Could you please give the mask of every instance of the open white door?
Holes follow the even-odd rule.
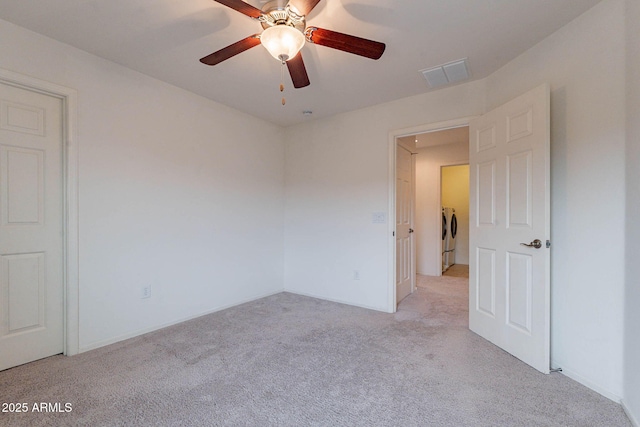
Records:
[[[397,146],[396,169],[396,305],[414,291],[415,275],[414,252],[413,225],[413,201],[414,197],[413,184],[413,160],[410,152],[405,148],[400,145]]]
[[[470,282],[469,321],[470,329],[543,373],[549,373],[550,361],[550,250],[547,243],[550,236],[550,88],[545,84],[472,121],[470,125]]]

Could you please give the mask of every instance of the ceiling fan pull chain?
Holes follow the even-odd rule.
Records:
[[[284,77],[284,72],[285,60],[283,59],[281,59],[281,65],[280,92],[283,93],[284,91],[284,83],[283,85]],[[283,106],[286,104],[286,101],[284,96],[283,96],[281,101]]]

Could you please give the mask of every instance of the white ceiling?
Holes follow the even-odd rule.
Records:
[[[0,0],[0,18],[6,20],[276,124],[290,125],[310,119],[301,113],[305,110],[312,110],[314,119],[423,93],[429,90],[419,70],[468,57],[472,79],[483,78],[596,4],[599,0],[420,0],[399,2],[390,0],[322,0],[306,19],[308,24],[387,43],[386,51],[380,60],[376,61],[308,43],[302,50],[311,85],[301,89],[293,89],[288,74],[285,81],[286,106],[282,107],[279,89],[280,65],[260,45],[211,68],[200,63],[200,58],[261,30],[259,23],[212,0]],[[257,0],[247,0],[252,5],[260,8],[264,2]]]

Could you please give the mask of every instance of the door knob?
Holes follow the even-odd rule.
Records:
[[[409,233],[413,233],[414,231],[411,227],[409,230]]]
[[[534,247],[532,248],[538,249],[542,247],[542,243],[541,240],[537,239],[536,239],[529,243],[520,243],[520,245],[530,247]]]

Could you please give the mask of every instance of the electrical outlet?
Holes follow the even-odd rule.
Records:
[[[141,294],[141,299],[151,298],[151,286],[149,285],[142,287]]]
[[[360,280],[360,271],[358,270],[354,270],[353,275],[353,280]]]

